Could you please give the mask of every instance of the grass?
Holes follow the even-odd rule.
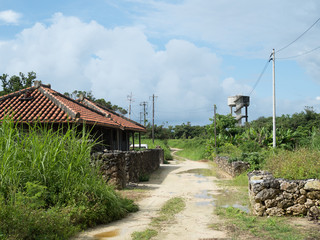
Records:
[[[148,148],[150,149],[155,148],[158,146],[160,146],[164,151],[164,156],[165,160],[172,160],[173,158],[171,154],[170,149],[166,140],[162,140],[156,139],[155,140],[153,144],[152,139],[142,139],[141,142],[143,144],[148,144]]]
[[[159,229],[165,224],[170,223],[174,218],[176,214],[182,211],[185,207],[185,202],[183,198],[179,197],[175,197],[168,200],[162,207],[159,212],[159,214],[157,217],[153,218],[150,224],[150,226],[153,228],[149,228],[144,231],[138,232],[133,232],[131,236],[133,240],[148,240],[155,236],[159,235],[158,234]]]
[[[152,229],[146,229],[145,231],[139,232],[135,232],[131,235],[132,239],[133,240],[148,240],[155,236],[157,236],[158,232],[156,230]]]
[[[168,222],[172,220],[176,214],[182,211],[185,207],[185,203],[183,199],[184,198],[176,197],[167,201],[161,209],[159,213],[159,216],[152,219],[151,225],[155,227],[161,226],[160,225],[164,222]]]
[[[124,216],[129,212],[137,210],[137,206],[130,200],[123,198],[104,182],[98,171],[98,167],[91,166],[90,152],[94,144],[90,139],[90,135],[84,128],[80,130],[70,126],[53,132],[52,126],[45,126],[35,125],[27,127],[27,131],[23,131],[9,119],[4,119],[0,127],[0,239],[66,239],[73,235],[80,230],[102,223],[106,223]]]
[[[183,150],[177,152],[176,155],[193,160],[200,160],[205,159],[207,158],[206,147],[206,139],[195,138],[193,139],[169,139],[168,141],[168,145],[173,148],[178,148]]]
[[[248,239],[270,239],[277,240],[275,239],[284,240],[300,240],[308,238],[309,233],[315,236],[314,233],[307,232],[301,231],[287,223],[286,218],[272,217],[265,218],[261,217],[252,216],[238,209],[232,207],[224,208],[220,207],[216,209],[216,213],[221,217],[227,219],[227,229],[231,230],[231,234],[234,240],[241,236],[247,236]],[[319,233],[316,237],[320,237]]]
[[[246,187],[247,189],[248,185],[248,180],[247,173],[242,173],[242,174],[235,177],[231,179],[224,182],[225,185],[227,186],[242,187]]]
[[[277,240],[275,239],[283,240],[320,239],[320,235],[319,228],[312,224],[309,226],[298,226],[292,223],[293,218],[287,217],[257,217],[243,211],[238,208],[232,207],[233,203],[237,202],[244,206],[249,204],[248,193],[248,179],[245,173],[230,180],[217,180],[218,184],[223,188],[222,194],[216,196],[215,205],[216,203],[215,213],[221,218],[225,220],[225,223],[221,225],[215,224],[211,224],[210,227],[216,230],[226,230],[231,238],[232,239],[258,239]]]
[[[267,160],[264,168],[272,172],[274,176],[280,178],[284,178],[293,180],[304,179],[310,179],[315,178],[320,179],[320,150],[316,150],[301,148],[294,151],[280,150],[273,154],[269,156]]]

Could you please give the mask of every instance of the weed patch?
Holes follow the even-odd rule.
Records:
[[[260,217],[252,216],[238,209],[231,207],[225,208],[216,208],[216,214],[222,217],[227,219],[227,223],[230,228],[236,228],[238,232],[238,235],[245,235],[249,233],[253,238],[256,237],[268,239],[285,239],[300,240],[305,239],[305,236],[296,229],[291,226],[285,222],[285,219],[273,217],[265,218]]]
[[[152,229],[147,229],[144,231],[140,232],[136,232],[132,233],[131,238],[132,236],[132,240],[148,240],[155,236],[157,236],[158,232],[156,230]]]
[[[269,157],[266,162],[265,168],[273,173],[274,177],[280,178],[293,179],[297,180],[300,179],[311,179],[320,178],[320,150],[314,150],[303,148],[297,150],[293,151],[281,150],[274,154]]]
[[[152,219],[151,225],[156,227],[160,225],[161,223],[171,221],[174,217],[174,215],[182,211],[185,207],[185,203],[183,199],[178,197],[176,197],[167,201],[161,209],[159,213],[159,216]]]
[[[174,197],[176,198],[169,199],[162,207],[159,212],[159,216],[153,218],[150,224],[150,226],[153,228],[149,228],[144,231],[138,232],[133,232],[131,236],[133,240],[148,240],[157,235],[158,233],[158,229],[160,229],[162,225],[169,222],[173,220],[176,214],[182,211],[185,207],[185,203],[184,199],[179,197]]]

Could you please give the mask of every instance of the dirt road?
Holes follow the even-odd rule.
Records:
[[[152,218],[157,216],[158,211],[165,202],[174,197],[181,197],[185,200],[186,206],[184,210],[175,216],[175,222],[167,226],[163,226],[159,231],[158,236],[152,239],[164,239],[173,240],[185,239],[189,240],[210,239],[218,239],[227,237],[225,232],[213,230],[208,226],[211,224],[219,224],[219,218],[213,214],[213,199],[214,195],[218,194],[219,187],[214,182],[215,177],[211,176],[207,177],[197,173],[198,169],[208,169],[210,166],[205,162],[198,162],[187,160],[183,161],[174,161],[167,165],[162,165],[156,172],[152,174],[148,182],[137,186],[148,189],[148,197],[144,198],[138,202],[140,209],[138,212],[131,214],[126,218],[97,228],[82,234],[75,239],[109,239],[118,240],[131,239],[131,234],[136,231],[142,231],[147,229]],[[109,235],[116,235],[112,237],[101,237]]]

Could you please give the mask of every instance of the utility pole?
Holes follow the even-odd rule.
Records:
[[[275,50],[274,48],[272,53],[271,56],[273,57],[269,59],[271,60],[272,58],[273,62],[273,148],[276,148],[276,106],[275,89]]]
[[[130,120],[131,118],[131,106],[132,102],[134,102],[132,95],[132,91],[129,96],[128,94],[127,97],[127,98],[129,102],[128,117]]]
[[[142,124],[142,112],[140,112],[140,124]]]
[[[152,117],[152,140],[154,144],[154,114],[155,110],[154,106],[155,98],[158,97],[153,94],[152,99],[153,104],[153,108],[152,112],[153,110]]]
[[[146,126],[146,114],[147,114],[146,110],[147,102],[145,101],[143,102],[142,103],[141,101],[140,106],[143,106],[144,110],[143,112],[144,114],[144,119],[143,123],[145,123],[142,125]]]
[[[217,108],[215,104],[214,105],[214,130],[215,144],[215,151],[217,151],[217,146],[216,141],[217,143],[216,139],[217,141],[216,137],[217,133],[216,132],[216,110]]]

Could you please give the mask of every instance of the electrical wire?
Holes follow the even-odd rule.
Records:
[[[186,113],[184,112],[193,113],[207,112],[211,112],[214,110],[207,108],[199,108],[197,109],[188,109],[184,110],[172,111],[165,111],[159,110],[156,112],[163,113]]]
[[[279,58],[280,57],[276,58],[282,60],[286,59],[290,59],[300,57],[306,55],[315,51],[319,49],[320,49],[320,46],[317,47],[311,50],[304,52],[303,53],[292,56],[286,57],[281,57]]]
[[[311,26],[300,35],[294,40],[285,46],[276,51],[277,53],[287,48],[298,40],[305,34],[320,21],[320,18],[318,18]]]
[[[255,83],[251,91],[248,95],[251,96],[252,93],[260,81],[269,64],[270,60],[269,58],[268,60],[264,66],[264,67]]]

